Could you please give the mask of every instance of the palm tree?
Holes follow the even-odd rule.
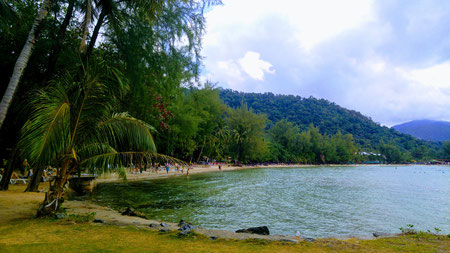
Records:
[[[27,39],[17,60],[9,83],[6,90],[0,103],[0,128],[1,128],[7,113],[9,107],[13,99],[15,91],[16,91],[21,77],[30,57],[36,41],[37,36],[39,33],[40,28],[48,13],[48,11],[53,1],[54,0],[44,0],[41,6],[35,19]]]
[[[81,76],[75,77],[68,75],[61,79],[52,83],[48,88],[37,92],[31,103],[32,111],[29,119],[25,124],[21,133],[21,138],[18,143],[20,156],[28,158],[34,168],[42,168],[50,164],[57,168],[57,175],[52,183],[38,212],[38,216],[52,214],[58,210],[63,200],[63,189],[72,173],[79,169],[83,170],[87,169],[98,174],[111,170],[118,170],[134,162],[145,163],[155,159],[176,160],[169,157],[157,154],[155,144],[150,132],[152,128],[148,124],[132,117],[126,113],[114,113],[118,99],[124,95],[128,88],[127,84],[119,71],[102,63],[84,68]]]
[[[237,147],[237,152],[236,150],[237,155],[237,159],[240,163],[242,161],[243,157],[244,150],[245,146],[248,142],[249,138],[250,130],[245,128],[243,125],[239,124],[237,128],[232,130],[233,138],[235,142]]]

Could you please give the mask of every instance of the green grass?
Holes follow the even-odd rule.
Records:
[[[0,252],[333,252],[337,251],[350,252],[447,252],[450,248],[450,238],[426,233],[420,236],[414,235],[405,235],[393,238],[382,238],[374,240],[364,240],[352,239],[348,240],[320,239],[313,243],[303,242],[299,243],[271,242],[264,240],[229,240],[221,239],[213,241],[203,235],[195,233],[185,237],[178,237],[175,232],[165,233],[132,227],[123,227],[74,221],[70,219],[52,221],[44,219],[33,219],[13,223],[0,227]]]

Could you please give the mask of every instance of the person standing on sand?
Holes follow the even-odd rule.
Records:
[[[166,162],[166,173],[168,174],[170,169],[169,166],[168,162],[167,164]]]
[[[219,171],[222,171],[221,166],[219,163],[218,167]]]

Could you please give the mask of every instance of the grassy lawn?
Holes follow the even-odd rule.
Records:
[[[303,242],[298,244],[278,242],[270,242],[263,240],[225,240],[221,239],[213,241],[202,235],[195,235],[183,238],[178,238],[175,233],[162,233],[134,227],[121,227],[108,225],[88,223],[76,223],[71,220],[63,220],[53,221],[45,219],[30,219],[21,221],[17,221],[7,225],[0,226],[0,252],[333,252],[337,251],[354,252],[448,252],[450,248],[450,239],[446,236],[437,236],[428,234],[408,235],[392,238],[384,238],[373,240],[360,240],[356,239],[344,240],[320,239],[313,243]]]

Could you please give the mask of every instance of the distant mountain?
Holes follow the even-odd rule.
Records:
[[[220,98],[229,106],[233,108],[239,107],[243,101],[257,113],[264,113],[272,123],[285,119],[300,127],[301,130],[307,130],[310,124],[317,126],[322,134],[333,135],[339,131],[343,134],[351,133],[357,144],[364,149],[369,150],[375,150],[379,148],[380,141],[394,144],[402,150],[406,150],[412,152],[423,149],[424,146],[436,150],[439,148],[439,144],[423,141],[376,123],[370,118],[356,111],[346,109],[336,104],[324,99],[317,99],[313,97],[305,98],[299,96],[289,95],[276,95],[272,93],[245,93],[226,89],[220,91]]]
[[[413,121],[393,126],[392,128],[402,133],[411,135],[417,138],[430,141],[450,141],[450,122],[445,121],[423,120],[415,120]]]

